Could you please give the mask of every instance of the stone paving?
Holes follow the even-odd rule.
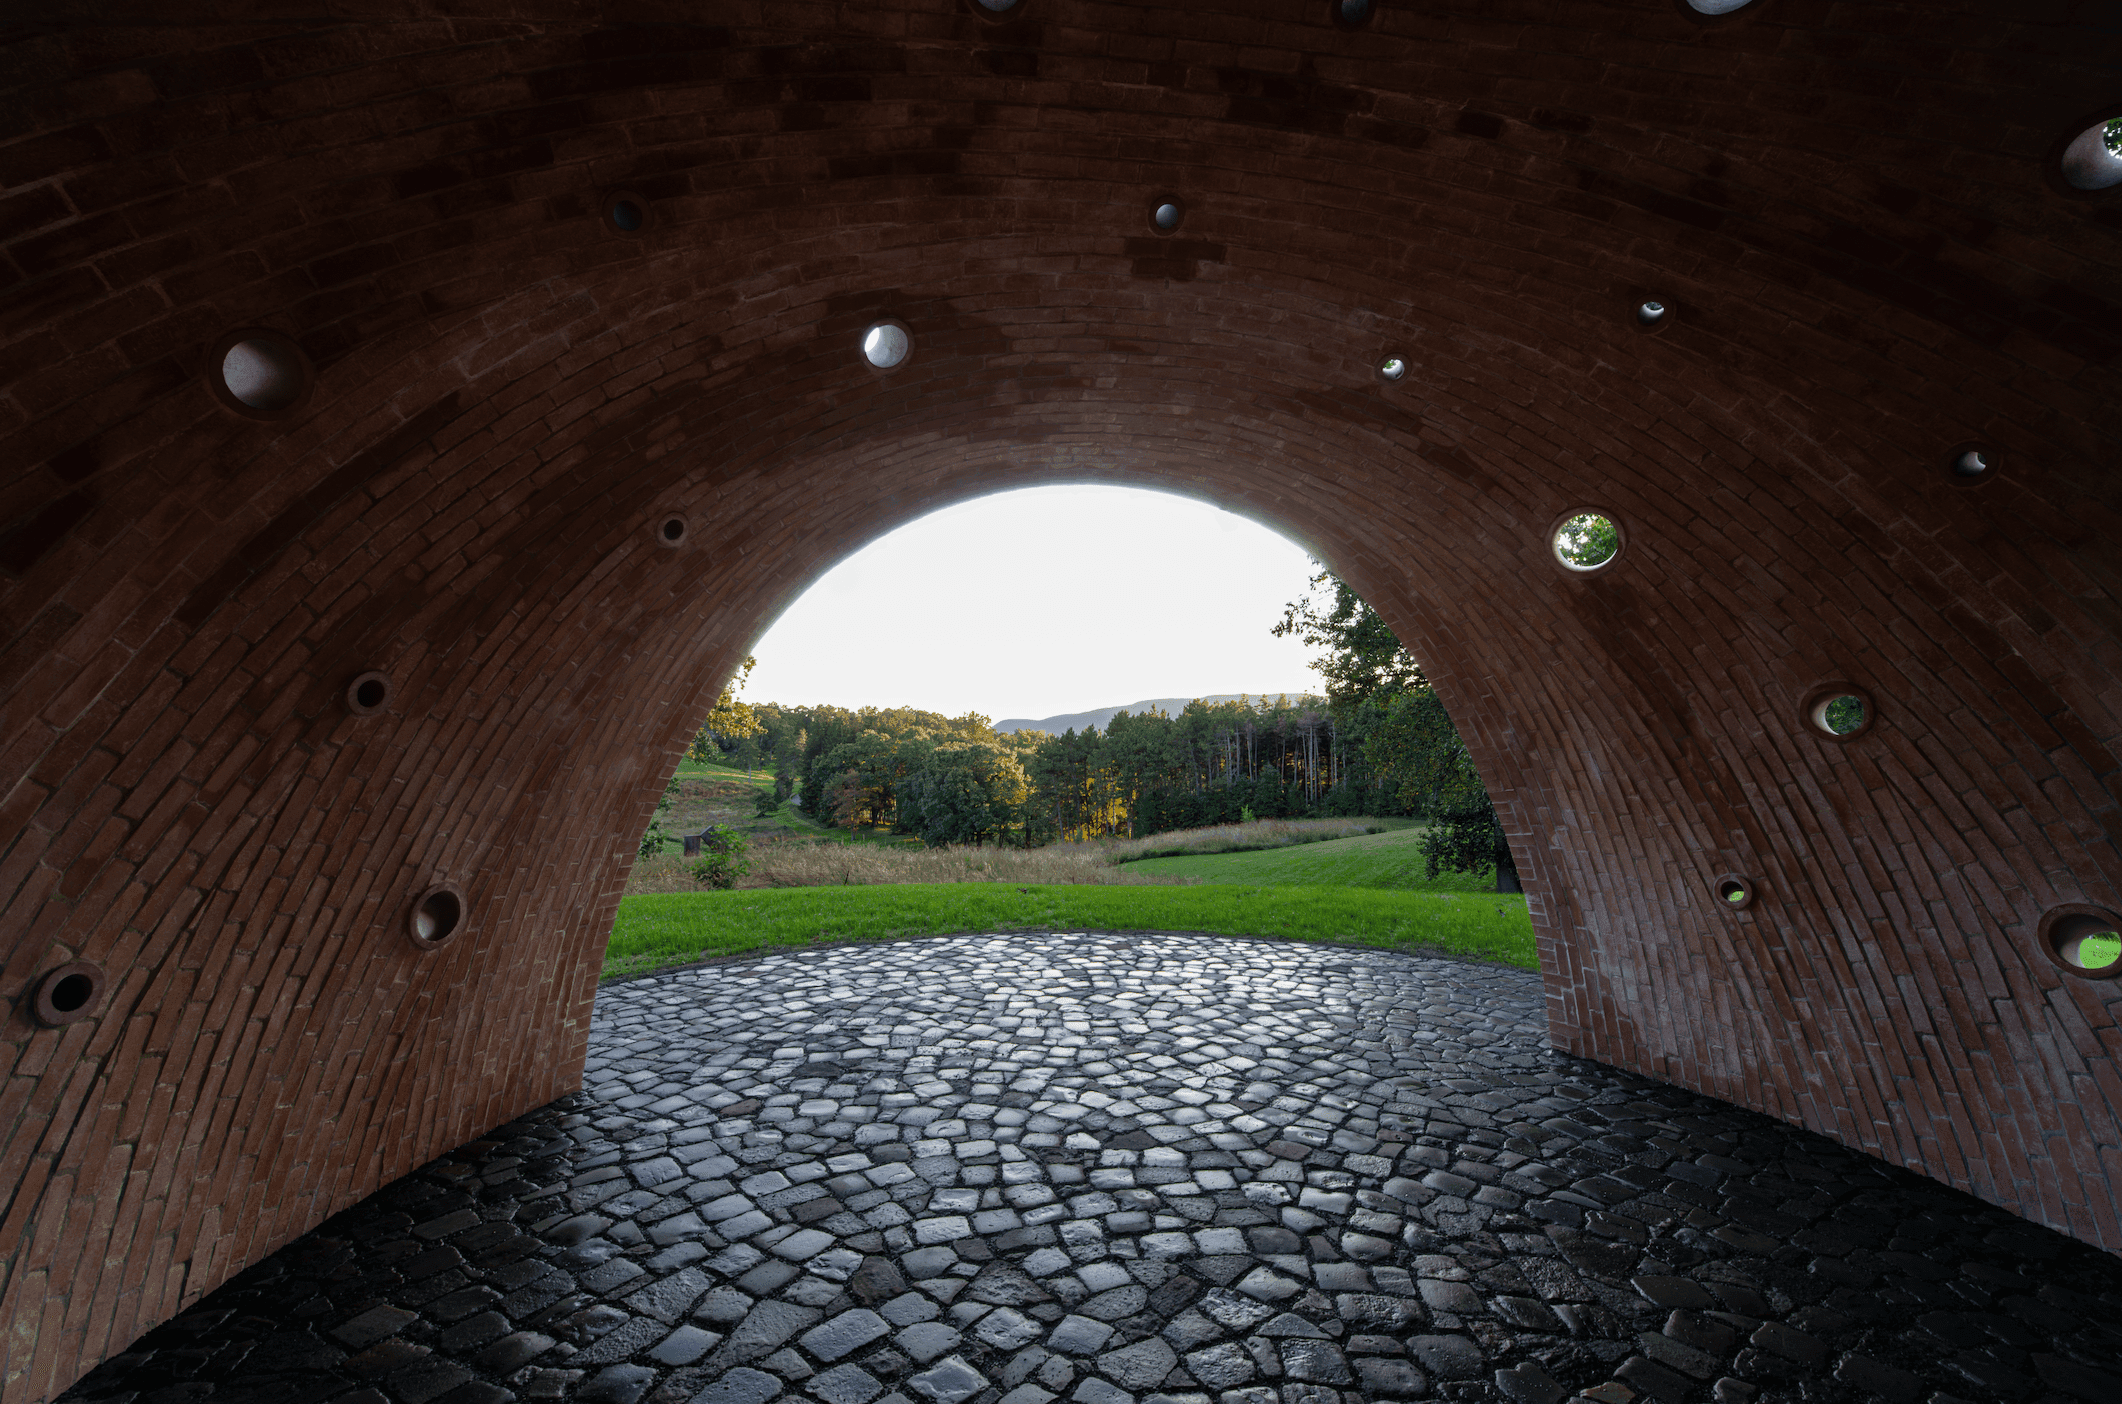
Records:
[[[584,1091],[504,1126],[346,1211],[110,1360],[64,1397],[69,1401],[480,1404],[559,1398],[615,1404],[1354,1404],[1400,1400],[1851,1401],[2122,1401],[2122,1261],[1766,1117],[1546,1050],[1539,980],[1519,970],[1361,950],[1173,935],[961,937],[834,949],[694,969],[605,988],[599,998]]]

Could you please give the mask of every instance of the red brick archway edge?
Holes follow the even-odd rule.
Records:
[[[1352,31],[1311,0],[1121,5],[1029,0],[998,22],[969,0],[888,0],[844,9],[555,1],[252,7],[72,4],[10,37],[0,202],[7,309],[0,323],[0,930],[7,935],[3,1400],[38,1400],[280,1242],[442,1150],[576,1085],[598,957],[636,837],[715,684],[781,605],[847,550],[920,513],[1000,486],[1130,482],[1205,497],[1288,530],[1357,586],[1425,660],[1500,799],[1537,920],[1555,1044],[1797,1121],[2111,1249],[2122,1249],[2118,983],[2072,975],[2039,949],[2044,914],[2118,907],[2122,205],[2056,183],[2056,146],[2117,105],[2115,37],[2003,2],[1764,0],[1715,25],[1666,0],[1392,4]],[[1556,514],[1591,504],[1617,515],[1628,545],[1612,569],[1572,577],[1542,540]],[[1845,743],[1809,731],[1804,709],[1829,684],[1870,694],[1877,724]],[[864,327],[890,317],[912,333],[909,360],[877,373],[856,354]],[[257,347],[251,390],[209,384],[230,337]],[[1973,446],[1995,466],[1964,490],[1947,464]],[[100,974],[62,991],[39,980],[78,961]]]

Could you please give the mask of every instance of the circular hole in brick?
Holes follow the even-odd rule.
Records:
[[[99,1006],[103,987],[103,974],[99,967],[86,962],[72,962],[53,969],[40,978],[33,991],[32,1010],[37,1021],[49,1027],[63,1026],[89,1016]]]
[[[2072,903],[2047,912],[2040,923],[2038,937],[2045,955],[2062,970],[2085,978],[2104,979],[2122,975],[2122,924],[2110,910]]]
[[[1996,469],[1996,457],[1992,449],[1980,444],[1967,444],[1956,447],[1947,456],[1946,465],[1949,478],[1957,486],[1967,487],[1982,484],[1994,477]]]
[[[1719,902],[1729,910],[1742,910],[1750,906],[1754,900],[1755,890],[1750,880],[1738,874],[1726,874],[1717,879],[1714,885]]]
[[[2070,141],[2061,155],[2061,176],[2069,186],[2082,191],[2100,191],[2122,185],[2122,115],[2095,123]]]
[[[1754,0],[1683,0],[1688,8],[1698,14],[1715,17],[1727,15],[1743,9]]]
[[[1167,199],[1158,202],[1152,209],[1151,221],[1154,229],[1160,233],[1171,233],[1178,228],[1183,218],[1184,210],[1180,203],[1175,200]]]
[[[673,515],[662,519],[656,530],[656,537],[659,545],[669,548],[675,548],[683,544],[686,539],[689,529],[687,520],[683,516]]]
[[[912,345],[910,334],[903,324],[893,321],[881,321],[871,325],[865,332],[862,344],[863,354],[871,366],[881,370],[888,370],[902,365],[910,356]]]
[[[1596,511],[1585,510],[1568,514],[1556,524],[1551,534],[1552,549],[1557,560],[1570,571],[1581,573],[1595,571],[1606,567],[1617,558],[1622,545],[1620,529],[1612,517]]]
[[[1375,0],[1329,0],[1333,22],[1339,27],[1347,29],[1361,28],[1369,22],[1375,13]]]
[[[224,382],[233,396],[250,408],[271,412],[284,411],[298,399],[302,388],[302,373],[299,365],[282,347],[261,339],[247,339],[230,348],[224,355],[221,371]]]
[[[1405,378],[1409,370],[1409,365],[1405,358],[1397,355],[1388,355],[1377,364],[1376,371],[1379,379],[1388,383],[1398,383]]]
[[[1654,299],[1642,301],[1637,307],[1635,313],[1637,324],[1646,329],[1662,326],[1668,318],[1670,309],[1666,303]]]
[[[428,889],[413,905],[409,919],[409,933],[415,944],[425,949],[436,948],[448,942],[462,929],[466,906],[462,895],[454,887],[444,884]]]
[[[621,234],[636,234],[647,228],[653,222],[652,206],[647,199],[633,191],[620,190],[607,193],[603,198],[601,212],[603,220],[609,230]]]
[[[361,673],[349,682],[345,694],[345,700],[348,710],[358,716],[372,716],[382,711],[388,704],[391,693],[391,683],[387,674],[373,670]]]
[[[1023,0],[974,0],[976,7],[990,15],[1005,15],[1018,8]]]
[[[213,393],[227,407],[247,417],[270,420],[286,417],[302,407],[310,395],[314,377],[309,360],[292,339],[268,329],[246,328],[224,335],[209,357],[208,380]]]
[[[1815,699],[1808,712],[1808,720],[1817,732],[1838,739],[1847,739],[1860,734],[1869,728],[1874,718],[1872,704],[1866,696],[1854,690],[1833,690]]]

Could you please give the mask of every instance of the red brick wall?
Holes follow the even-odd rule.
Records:
[[[1426,661],[1508,815],[1538,927],[1557,1044],[1790,1118],[2113,1250],[2122,1248],[2118,988],[2062,975],[2033,949],[2034,923],[2058,902],[2119,903],[2121,202],[2066,198],[2043,175],[2052,144],[2116,104],[2117,37],[2020,1],[1762,0],[1729,25],[1698,25],[1669,0],[1388,2],[1371,29],[1344,34],[1312,0],[1032,1],[1001,25],[952,0],[833,7],[577,3],[379,4],[366,24],[156,0],[9,35],[0,179],[0,929],[6,944],[0,1239],[6,1404],[41,1398],[275,1245],[432,1155],[575,1085],[595,971],[634,840],[717,681],[784,603],[844,552],[923,511],[1004,485],[1111,480],[1205,496],[1288,530],[1360,587]],[[318,369],[311,402],[274,423],[224,410],[200,378],[220,334],[260,323],[295,337]],[[1609,508],[1629,540],[1612,570],[1569,578],[1541,539],[1560,511]],[[99,1013],[59,1030],[28,1019],[35,978],[76,958],[109,974]],[[1799,701],[1829,679],[1869,688],[1880,723],[1848,745],[1807,735]],[[467,893],[467,934],[425,953],[401,934],[414,896],[439,880]],[[856,358],[860,329],[882,314],[913,328],[913,360],[879,376]],[[1999,480],[1962,492],[1942,470],[1957,443],[1993,445]],[[651,227],[622,236],[597,217],[611,188],[649,199]],[[351,716],[340,695],[367,668],[395,683],[381,715]],[[1749,912],[1719,910],[1707,884],[1729,870],[1760,884]],[[1150,231],[1149,202],[1173,193],[1188,212],[1171,238]],[[1652,335],[1630,320],[1646,295],[1675,308]],[[682,550],[651,540],[670,510],[693,524]],[[1394,387],[1371,374],[1389,352],[1413,366]]]

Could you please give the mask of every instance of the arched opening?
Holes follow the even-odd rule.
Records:
[[[861,929],[863,911],[890,908],[893,931],[912,932],[904,894],[855,888],[984,883],[949,895],[947,924],[1042,921],[1150,930],[1226,930],[1232,919],[1199,883],[1315,887],[1315,919],[1231,934],[1315,934],[1397,948],[1465,951],[1537,966],[1522,900],[1459,904],[1466,892],[1520,893],[1516,866],[1481,779],[1421,667],[1365,603],[1300,546],[1260,524],[1183,496],[1103,485],[1030,488],[957,503],[898,528],[839,562],[770,626],[685,753],[630,872],[621,908],[606,976],[748,949],[789,929],[770,914],[802,908],[819,933]],[[1128,887],[1126,907],[1075,917],[1051,906],[1084,885]],[[672,902],[703,887],[753,895]],[[1287,849],[1267,869],[1233,854]]]

